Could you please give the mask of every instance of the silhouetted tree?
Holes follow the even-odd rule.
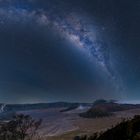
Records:
[[[20,114],[15,116],[14,115],[13,119],[8,122],[6,122],[2,124],[1,123],[0,130],[0,140],[24,140],[26,139],[31,140],[36,133],[38,129],[41,124],[42,120],[37,121],[32,118],[31,116],[27,115]]]

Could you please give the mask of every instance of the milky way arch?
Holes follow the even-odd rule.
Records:
[[[10,20],[13,20],[17,22],[24,22],[24,23],[32,21],[42,26],[50,26],[50,25],[63,36],[77,46],[79,50],[85,51],[91,62],[94,58],[97,62],[106,73],[109,76],[110,80],[114,82],[115,88],[119,89],[122,85],[121,78],[120,80],[119,75],[111,63],[110,50],[108,44],[104,41],[96,36],[96,27],[94,30],[94,25],[83,16],[72,11],[71,11],[67,14],[55,13],[55,9],[34,9],[19,6],[10,5],[10,6],[2,8],[1,6],[0,11],[0,17],[4,17],[0,19],[0,24],[6,24],[4,23]],[[86,21],[87,23],[84,22]]]

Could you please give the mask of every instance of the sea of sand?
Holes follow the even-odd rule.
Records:
[[[140,115],[140,109],[136,109],[124,111],[120,111],[113,114],[115,115],[109,117],[97,118],[91,119],[83,118],[79,117],[78,112],[79,114],[79,110],[77,110],[66,112],[61,112],[59,111],[63,109],[61,108],[52,108],[54,109],[35,110],[27,111],[23,111],[22,113],[31,115],[33,118],[38,119],[40,118],[43,119],[43,122],[39,130],[39,134],[45,139],[50,140],[72,140],[75,135],[80,135],[87,134],[91,135],[96,132],[98,132],[105,131],[105,130],[114,126],[118,123],[122,121],[124,119],[129,119],[133,117],[135,115]]]

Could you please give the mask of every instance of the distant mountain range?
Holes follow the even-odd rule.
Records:
[[[13,111],[17,111],[32,110],[44,109],[53,108],[73,108],[77,107],[81,105],[83,106],[92,105],[89,103],[76,103],[60,102],[56,102],[52,103],[45,103],[29,104],[6,104],[8,105],[4,104],[0,104],[1,110],[2,112]]]
[[[76,103],[60,102],[56,102],[52,103],[45,103],[29,104],[2,104],[1,102],[0,107],[0,120],[6,120],[11,118],[18,112],[22,111],[37,110],[48,109],[53,108],[57,109],[55,108],[61,108],[62,112],[69,111],[79,107],[80,106],[87,106],[91,105],[89,106],[93,105],[89,103]]]

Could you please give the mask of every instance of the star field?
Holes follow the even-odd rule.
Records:
[[[140,3],[136,0],[133,3],[131,0],[122,2],[114,0],[113,1],[107,0],[106,4],[103,0],[94,1],[90,0],[84,1],[85,0],[80,0],[68,2],[65,0],[60,1],[54,0],[28,0],[24,1],[12,0],[0,0],[0,41],[1,45],[0,49],[1,55],[0,63],[1,67],[0,74],[0,87],[2,102],[13,102],[13,99],[17,98],[17,102],[21,103],[26,102],[67,101],[72,101],[89,102],[98,98],[104,98],[126,100],[133,97],[134,99],[138,97],[139,87],[140,82],[139,73],[140,68],[139,61],[139,32],[140,28],[138,23],[140,22],[139,18],[140,14],[139,8]]]

